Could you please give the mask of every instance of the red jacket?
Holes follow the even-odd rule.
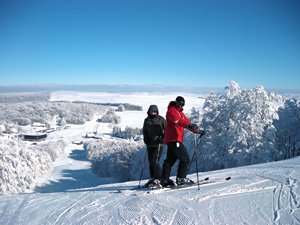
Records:
[[[174,142],[174,141],[183,143],[184,133],[184,129],[186,128],[187,124],[191,124],[191,123],[186,117],[182,111],[184,109],[175,107],[175,103],[176,102],[172,101],[169,103],[168,110],[166,116],[165,132],[164,137],[164,143],[167,144],[170,142]]]

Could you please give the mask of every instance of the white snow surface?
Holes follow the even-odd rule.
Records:
[[[82,140],[85,133],[94,129],[97,124],[95,120],[82,125],[72,125],[70,129],[58,131],[50,134],[49,139],[57,140],[62,137],[68,144],[65,153],[55,161],[52,173],[49,177],[40,178],[36,180],[36,186],[24,194],[0,195],[0,224],[139,224],[300,224],[300,157],[282,161],[229,169],[199,173],[199,178],[219,179],[231,176],[231,181],[201,186],[200,191],[196,187],[167,192],[148,194],[142,190],[132,192],[120,193],[116,191],[136,187],[140,181],[117,183],[111,178],[100,178],[91,172],[91,166],[81,145],[70,144],[75,140]],[[201,108],[204,101],[203,96],[192,94],[129,93],[125,94],[68,92],[55,92],[51,100],[75,100],[95,102],[124,103],[134,104],[143,106],[143,111],[139,112],[135,111],[119,112],[122,119],[122,126],[141,127],[149,105],[157,103],[161,115],[165,116],[166,109],[169,101],[174,100],[178,94],[186,98],[185,112],[189,111],[193,106]],[[111,132],[111,127],[107,124],[102,124],[97,128],[105,134]],[[196,174],[189,174],[188,177],[196,181]]]
[[[182,93],[120,93],[92,92],[65,92],[62,91],[58,92],[53,92],[51,99],[53,101],[58,101],[62,100],[75,101],[94,102],[99,103],[128,103],[134,105],[142,106],[143,111],[134,111],[116,112],[117,115],[121,116],[122,120],[121,124],[118,124],[123,130],[126,126],[142,128],[144,120],[147,115],[147,112],[150,105],[157,105],[159,110],[159,114],[165,117],[167,110],[168,105],[170,101],[175,101],[177,96],[183,96],[185,99],[185,103],[184,112],[188,112],[194,107],[199,110],[205,101],[206,96],[202,94]]]

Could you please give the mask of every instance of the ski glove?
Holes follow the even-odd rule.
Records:
[[[197,133],[200,134],[200,137],[204,135],[205,134],[204,130],[202,130],[198,129]]]
[[[186,128],[191,130],[195,132],[198,130],[198,126],[195,124],[188,124]]]

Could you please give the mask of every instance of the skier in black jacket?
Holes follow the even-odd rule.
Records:
[[[147,111],[148,116],[144,121],[143,130],[144,142],[147,146],[147,148],[149,164],[150,175],[151,179],[147,182],[146,186],[149,186],[150,184],[158,182],[161,177],[161,169],[159,163],[163,147],[164,141],[164,137],[165,119],[161,116],[159,114],[158,107],[155,105],[150,105],[148,112]]]

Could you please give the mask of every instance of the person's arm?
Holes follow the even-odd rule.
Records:
[[[178,126],[186,128],[188,124],[192,124],[191,123],[184,115],[185,114],[179,114],[181,113],[175,110],[170,110],[167,114],[167,119],[169,123],[170,121],[173,125],[177,124]]]
[[[147,124],[145,119],[143,127],[143,138],[144,142],[146,145],[150,145],[150,141],[147,130]]]

